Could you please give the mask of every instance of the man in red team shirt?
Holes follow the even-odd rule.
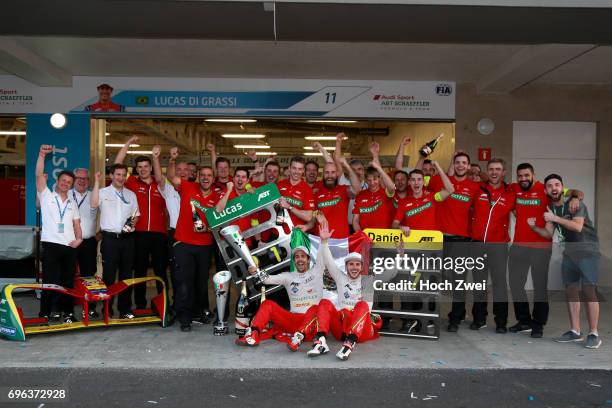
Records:
[[[305,161],[303,157],[297,156],[290,159],[289,174],[289,178],[278,181],[277,186],[281,194],[280,205],[287,210],[295,227],[299,227],[310,222],[312,218],[314,207],[314,199],[311,187],[303,180]]]
[[[379,159],[379,154],[380,148],[378,143],[372,142],[369,148],[373,156],[372,164],[366,170],[366,181],[368,187],[357,194],[353,211],[353,215],[352,226],[356,232],[369,228],[389,228],[393,220],[394,210],[391,197],[395,195],[395,185],[391,179],[382,168]]]
[[[125,111],[125,106],[118,104],[112,102],[111,96],[113,89],[109,84],[103,83],[97,87],[99,98],[98,102],[86,106],[85,109],[86,111],[97,112],[121,112]]]
[[[318,178],[319,166],[318,162],[314,160],[308,160],[305,165],[305,179],[306,183],[310,186],[314,194],[321,186],[322,182]]]
[[[208,320],[209,316],[208,281],[210,265],[215,245],[212,234],[208,228],[205,213],[206,209],[213,208],[219,213],[224,210],[233,188],[233,182],[227,182],[227,190],[222,197],[212,189],[214,174],[212,167],[205,166],[199,170],[199,182],[189,182],[175,176],[171,181],[173,185],[180,195],[180,208],[175,235],[176,244],[174,248],[177,266],[177,289],[175,297],[176,312],[182,331],[190,331],[194,315],[199,318]]]
[[[156,275],[164,280],[167,289],[169,287],[166,271],[168,261],[167,248],[167,218],[166,204],[158,185],[153,176],[151,159],[146,156],[137,156],[135,160],[135,169],[138,176],[130,175],[125,183],[125,187],[135,193],[141,215],[135,227],[134,278],[146,277],[149,264],[149,257],[151,260],[151,265]],[[146,285],[142,284],[134,287],[134,300],[137,309],[145,309],[147,305],[146,294]],[[123,164],[130,145],[138,142],[138,137],[134,136],[128,140],[118,153],[115,160],[115,164]],[[154,146],[153,154],[159,157],[161,150],[159,146]],[[162,285],[158,282],[157,287],[158,294],[162,291]]]
[[[444,257],[456,258],[469,256],[469,248],[467,243],[471,241],[469,230],[469,224],[471,216],[470,212],[474,199],[479,192],[479,184],[469,179],[470,163],[470,158],[467,153],[460,151],[453,156],[451,171],[453,175],[448,176],[454,188],[454,192],[438,207],[438,220],[440,229],[444,235]],[[465,292],[461,290],[453,290],[452,310],[448,315],[449,321],[447,331],[454,332],[458,330],[460,322],[465,318]],[[427,187],[432,191],[439,191],[442,186],[441,176],[443,172],[438,169],[438,175],[432,176]],[[454,271],[445,271],[447,279],[452,277],[454,288],[461,280],[465,280],[465,275]]]
[[[474,242],[472,246],[474,258],[482,257],[484,261],[484,269],[473,269],[473,282],[480,282],[487,279],[490,273],[493,289],[493,312],[496,325],[496,333],[507,333],[508,302],[507,295],[506,269],[508,253],[510,214],[514,209],[515,201],[515,194],[504,181],[506,173],[506,164],[503,159],[493,158],[487,164],[487,171],[488,181],[480,186],[480,190],[474,202],[472,215],[471,236]],[[472,312],[474,320],[469,328],[476,330],[486,326],[487,308],[487,289],[480,291],[474,291],[474,302]]]
[[[396,170],[393,177],[394,182],[395,186],[395,192],[392,198],[392,203],[394,207],[393,214],[394,215],[402,200],[413,193],[409,184],[409,177],[407,172],[403,170]]]
[[[440,170],[443,187],[440,191],[434,192],[425,189],[424,173],[418,169],[414,169],[409,174],[409,182],[411,193],[401,200],[394,216],[392,227],[401,229],[406,236],[410,236],[410,229],[423,230],[439,230],[437,218],[438,218],[438,206],[452,194],[454,190],[453,185],[445,174]],[[402,319],[402,325],[401,332],[410,333],[414,330],[419,331],[420,329],[418,320],[414,320]],[[413,301],[409,302],[401,302],[401,306],[402,310],[418,310],[422,309],[423,303],[420,301]],[[391,302],[379,302],[381,308],[390,309],[393,307]],[[383,318],[383,330],[387,330],[390,320],[390,318]],[[438,162],[433,162],[435,166],[439,168]]]
[[[516,219],[513,244],[510,249],[509,258],[509,278],[517,323],[508,329],[512,332],[531,332],[531,337],[538,338],[543,337],[543,327],[547,321],[549,310],[547,288],[549,264],[552,250],[552,239],[540,235],[528,224],[532,218],[536,228],[544,228],[546,223],[544,217],[550,202],[543,183],[536,181],[533,166],[528,163],[522,163],[517,168],[517,182],[510,185],[516,195],[515,210]],[[534,299],[533,310],[531,314],[524,286],[527,280],[530,269],[534,291]],[[580,191],[572,190],[567,194],[575,200],[571,208],[576,208],[582,195]]]

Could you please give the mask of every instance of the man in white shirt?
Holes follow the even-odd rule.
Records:
[[[120,164],[115,164],[110,167],[111,185],[100,190],[100,173],[96,173],[94,187],[91,194],[91,209],[100,208],[100,227],[102,231],[102,238],[101,251],[103,267],[103,280],[107,286],[113,285],[118,271],[118,281],[132,278],[132,270],[134,262],[134,227],[140,215],[136,195],[123,186],[127,178],[127,166]],[[135,317],[132,311],[131,290],[124,290],[118,294],[118,306],[120,318],[131,319]]]
[[[71,200],[68,193],[74,182],[74,174],[68,170],[60,172],[53,192],[47,187],[47,178],[44,172],[44,163],[46,155],[54,151],[54,147],[50,145],[41,145],[35,169],[37,194],[40,203],[42,223],[41,237],[42,251],[43,283],[60,285],[66,288],[73,288],[76,260],[76,248],[83,242],[78,209],[76,203]],[[77,320],[74,316],[72,298],[54,291],[42,291],[40,316],[55,321],[61,318],[60,312],[64,313],[64,323],[71,323]]]

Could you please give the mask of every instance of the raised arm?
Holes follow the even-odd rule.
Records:
[[[336,134],[335,152],[334,150],[334,153],[333,158],[339,172],[342,172],[342,163],[341,161],[343,157],[342,152],[342,142],[346,136],[343,132]]]
[[[155,145],[152,149],[152,157],[154,176],[159,189],[163,190],[165,186],[165,179],[162,173],[160,162],[161,147],[159,145]]]
[[[448,177],[443,171],[438,161],[432,161],[432,163],[437,170],[440,176],[443,183],[444,188],[440,192],[440,197],[442,201],[446,199],[450,194],[454,193],[454,187],[452,183]]]
[[[404,151],[406,147],[410,144],[411,140],[411,138],[407,136],[405,136],[399,146],[397,152],[395,162],[395,168],[399,170],[403,170],[404,166],[403,167],[404,157]]]
[[[392,196],[395,192],[396,187],[393,181],[389,176],[383,169],[379,157],[380,147],[377,142],[373,142],[369,144],[369,149],[372,155],[373,159],[371,165],[377,170],[382,181],[387,195]]]
[[[168,163],[166,175],[166,177],[171,183],[176,174],[176,161],[178,157],[179,153],[178,148],[173,146],[170,150],[170,157]]]
[[[124,161],[131,144],[135,144],[139,140],[139,136],[132,136],[124,145],[119,151],[115,159],[115,164],[123,164]]]
[[[209,143],[205,146],[210,153],[211,157],[211,166],[213,170],[215,177],[217,176],[216,167],[216,161],[217,157],[215,145],[213,143]]]
[[[41,145],[37,159],[35,172],[36,178],[36,188],[39,193],[43,191],[47,188],[47,178],[44,173],[44,166],[45,158],[47,154],[52,152],[54,148],[52,145]]]
[[[331,277],[337,282],[340,275],[342,273],[338,268],[331,253],[328,243],[328,241],[334,231],[329,231],[328,221],[322,213],[317,214],[317,221],[319,224],[319,236],[321,239],[321,243],[318,250],[317,259],[317,263],[322,263],[321,266],[326,267]]]
[[[233,190],[234,185],[233,182],[229,182],[226,184],[227,190],[224,195],[219,201],[216,206],[215,209],[218,213],[222,212],[224,210],[230,196]]]
[[[96,172],[94,178],[94,184],[91,195],[90,204],[91,209],[95,209],[99,207],[100,203],[99,195],[101,174],[100,172]]]
[[[360,181],[358,177],[348,163],[345,157],[340,157],[340,162],[348,174],[353,194],[356,195],[362,190],[362,186]]]
[[[323,148],[323,147],[320,142],[314,142],[313,145],[313,150],[315,150],[321,153],[323,158],[326,163],[332,163],[335,161],[334,160],[327,150]]]

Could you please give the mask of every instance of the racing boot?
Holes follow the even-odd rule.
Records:
[[[320,336],[314,343],[312,349],[307,352],[307,356],[310,357],[315,357],[321,355],[326,354],[329,352],[329,348],[327,344],[326,343],[326,339],[324,336]]]
[[[258,346],[260,342],[259,335],[259,331],[253,330],[249,327],[246,331],[245,335],[236,339],[235,344],[242,346],[253,347]]]
[[[304,338],[304,334],[300,332],[295,332],[292,338],[290,343],[287,343],[287,347],[292,351],[294,352],[298,350]]]
[[[343,361],[347,360],[355,346],[355,342],[352,341],[348,339],[344,341],[344,342],[341,349],[340,349],[336,355],[337,358]]]

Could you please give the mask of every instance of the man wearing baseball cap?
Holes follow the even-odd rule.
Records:
[[[86,111],[95,112],[124,112],[126,108],[122,105],[114,103],[111,98],[111,95],[113,91],[113,87],[106,83],[101,83],[97,88],[99,96],[98,102],[86,106],[85,109]]]

